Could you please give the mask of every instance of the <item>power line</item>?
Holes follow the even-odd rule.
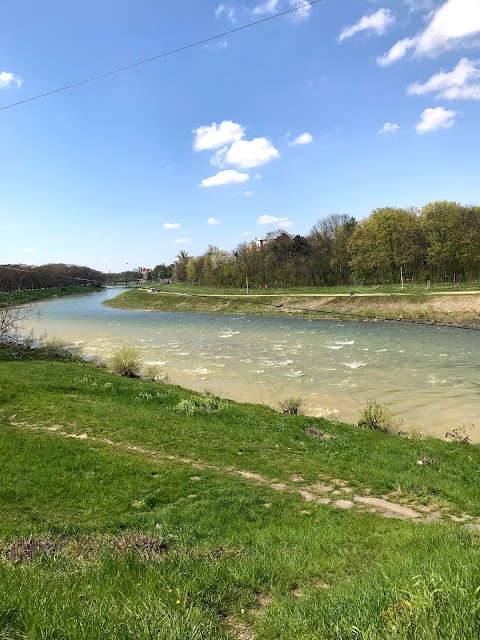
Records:
[[[1,107],[0,111],[9,109],[58,93],[92,82],[96,81],[115,74],[158,60],[207,43],[247,29],[258,25],[301,10],[315,5],[323,0],[312,0],[302,5],[258,20],[250,23],[210,37],[160,54],[96,76],[41,94]]]

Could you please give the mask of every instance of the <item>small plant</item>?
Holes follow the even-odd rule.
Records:
[[[288,397],[283,401],[279,403],[279,407],[284,414],[295,415],[301,413],[301,408],[304,403],[304,399],[300,397],[295,397],[291,396],[293,397]]]
[[[374,400],[367,400],[366,404],[362,410],[357,426],[361,428],[381,431],[386,433],[397,434],[399,433],[402,422],[397,420],[393,415],[388,407],[384,405],[381,405]]]
[[[411,425],[408,429],[406,437],[411,440],[421,440],[426,439],[427,435],[425,431],[420,428],[416,425]]]
[[[148,392],[142,391],[144,392],[140,392],[135,398],[135,401],[143,401],[152,399],[154,396],[154,395]]]
[[[187,399],[183,399],[174,407],[174,411],[180,413],[192,414],[198,411],[198,408],[193,400]]]
[[[161,368],[157,365],[150,365],[145,367],[143,371],[143,377],[148,380],[158,383],[163,384],[167,384],[170,382],[170,378],[168,374],[163,372]]]
[[[141,371],[142,365],[140,356],[140,352],[136,347],[128,346],[124,346],[114,353],[110,361],[110,369],[116,374],[131,378],[138,378]]]
[[[470,443],[469,432],[476,426],[472,423],[463,423],[460,427],[452,429],[452,431],[446,433],[446,438],[456,442]]]
[[[183,412],[189,414],[200,412],[212,413],[225,408],[226,404],[220,401],[220,399],[210,394],[204,397],[198,398],[193,398],[181,400],[174,408],[174,411],[179,412]]]

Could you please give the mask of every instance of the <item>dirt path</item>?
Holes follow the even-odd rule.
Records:
[[[368,488],[363,495],[356,494],[348,481],[319,474],[317,483],[309,485],[304,483],[304,479],[297,475],[291,476],[288,482],[281,482],[253,472],[232,467],[223,467],[202,461],[169,454],[160,450],[148,449],[128,443],[116,442],[109,439],[92,436],[85,432],[77,433],[68,432],[61,425],[40,425],[16,421],[16,414],[8,418],[8,424],[22,430],[42,432],[48,435],[78,440],[95,442],[120,451],[135,453],[151,461],[158,462],[170,461],[187,465],[198,471],[207,470],[235,476],[252,483],[270,488],[274,492],[284,492],[299,496],[310,508],[320,505],[338,509],[373,513],[386,518],[406,519],[422,523],[447,521],[480,526],[480,519],[476,519],[468,514],[456,514],[449,508],[436,505],[419,505],[397,490],[382,496],[373,496]],[[189,478],[193,482],[201,482],[202,476],[197,474]],[[264,503],[265,508],[270,508],[272,503]],[[302,513],[306,515],[311,512],[305,508]]]

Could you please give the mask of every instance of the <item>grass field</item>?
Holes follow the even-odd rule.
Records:
[[[187,289],[180,295],[167,288],[154,292],[141,288],[126,292],[104,302],[106,306],[125,309],[141,309],[154,311],[260,315],[294,315],[313,319],[334,318],[357,320],[405,320],[444,324],[467,324],[480,318],[480,295],[429,295],[425,294],[358,296],[334,297],[315,297],[288,295],[256,295],[249,297],[217,292],[215,296],[209,293],[187,292]]]
[[[203,401],[199,395],[174,386],[117,377],[89,363],[46,359],[41,351],[13,354],[0,347],[0,634],[2,640],[158,639],[359,640],[473,640],[480,635],[480,536],[462,526],[479,522],[480,446],[429,440],[412,440],[302,416],[283,415],[265,407],[221,401],[216,411],[198,411],[190,415],[174,410],[182,400]]]

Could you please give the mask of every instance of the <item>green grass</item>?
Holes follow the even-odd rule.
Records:
[[[231,472],[235,467],[288,483],[292,474],[301,474],[306,484],[317,481],[320,474],[346,480],[359,492],[368,486],[377,496],[399,486],[414,502],[434,501],[455,511],[479,515],[480,447],[429,440],[418,442],[302,416],[285,416],[263,407],[225,402],[219,412],[180,415],[172,407],[197,395],[177,387],[121,378],[88,364],[46,360],[40,351],[13,359],[8,349],[0,348],[0,552],[25,535],[56,542],[54,551],[33,554],[29,561],[0,560],[0,639],[198,640],[254,637],[259,640],[472,640],[480,635],[480,548],[478,539],[454,523],[425,524],[385,519],[375,514],[350,512],[303,502],[297,494],[245,480]],[[167,549],[155,557],[129,550],[119,553],[113,542],[126,534],[164,540]],[[88,440],[71,439],[44,428],[58,424],[64,433],[88,433]],[[317,427],[336,437],[328,440],[306,436],[305,427]],[[134,451],[95,440],[92,436],[143,449]],[[416,460],[429,454],[438,464],[420,467]],[[184,458],[202,461],[203,466],[192,466]]]
[[[74,286],[57,287],[20,291],[15,292],[12,294],[8,294],[0,292],[0,304],[4,299],[12,300],[18,303],[25,303],[41,301],[53,297],[61,297],[69,295],[75,295],[89,293],[100,290],[98,287],[87,285],[76,285]]]
[[[457,291],[480,291],[480,282],[446,283],[432,283],[430,288],[426,287],[425,283],[405,283],[403,291],[400,284],[330,286],[318,287],[298,287],[284,288],[278,287],[265,289],[251,286],[248,293],[252,295],[267,296],[277,296],[301,294],[325,294],[329,295],[342,294],[348,294],[352,291],[357,294],[400,294],[411,295]],[[245,287],[237,288],[174,284],[166,285],[157,285],[153,283],[146,284],[160,291],[173,292],[178,293],[228,295],[238,295],[247,293]]]
[[[104,302],[106,306],[124,309],[137,309],[168,312],[188,312],[226,314],[267,315],[282,315],[289,314],[312,319],[332,319],[339,318],[359,321],[377,319],[382,320],[402,320],[446,324],[463,324],[478,319],[478,310],[473,306],[464,310],[448,310],[449,297],[443,295],[446,310],[437,310],[431,305],[432,297],[423,293],[399,295],[329,297],[302,297],[259,294],[249,298],[243,296],[231,297],[226,293],[217,292],[216,296],[197,292],[174,295],[175,291],[167,290],[155,293],[142,289],[136,289],[121,294]]]

